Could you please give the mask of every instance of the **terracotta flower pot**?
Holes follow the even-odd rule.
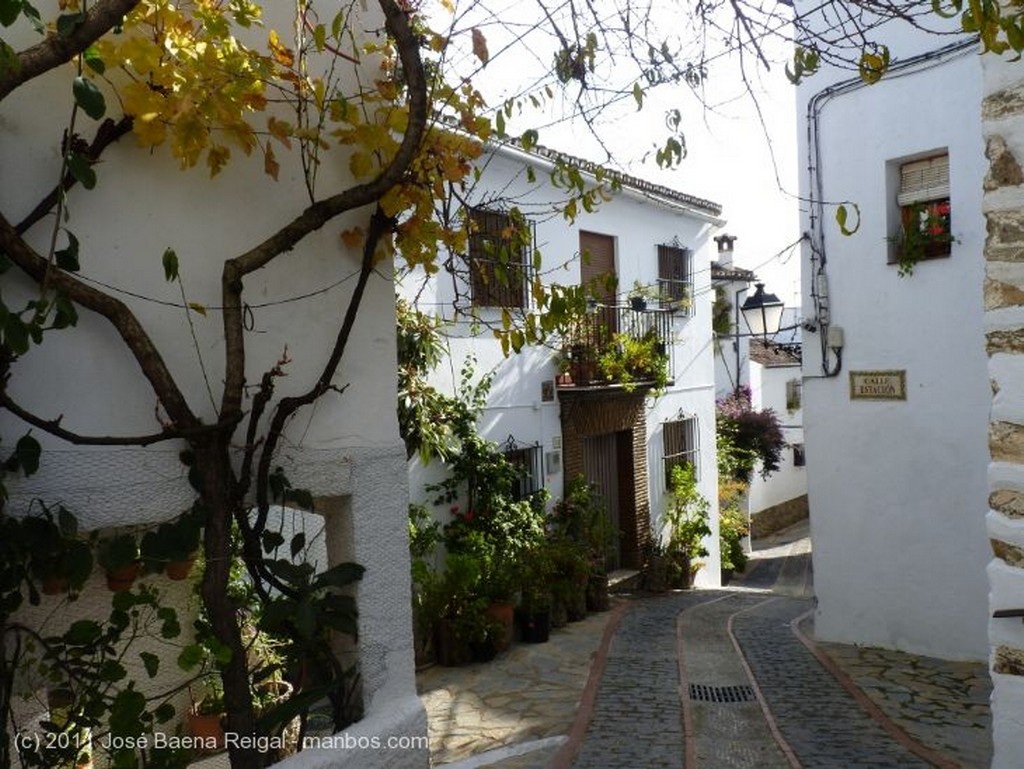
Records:
[[[193,708],[188,715],[188,727],[190,735],[202,743],[202,752],[213,752],[224,749],[225,744],[225,736],[222,721],[223,713],[200,714]]]
[[[514,606],[511,602],[503,601],[493,601],[486,610],[486,616],[502,625],[503,629],[502,635],[494,641],[497,652],[504,651],[510,647],[514,638]]]
[[[165,572],[168,578],[173,581],[182,581],[188,578],[195,563],[195,558],[179,561],[171,561],[166,564],[165,568]]]
[[[106,572],[107,588],[113,592],[123,592],[131,589],[132,585],[140,573],[142,568],[142,563],[138,561],[116,569],[112,570]]]

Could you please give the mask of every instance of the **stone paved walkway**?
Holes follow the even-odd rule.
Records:
[[[809,544],[800,528],[757,545],[747,576],[722,591],[688,591],[618,600],[615,609],[554,632],[549,644],[516,646],[490,664],[453,669],[433,668],[419,675],[420,689],[429,714],[433,763],[456,769],[490,766],[502,769],[626,769],[669,766],[690,769],[734,769],[933,767],[983,769],[991,763],[988,675],[984,664],[951,663],[883,650],[815,643],[813,633]]]

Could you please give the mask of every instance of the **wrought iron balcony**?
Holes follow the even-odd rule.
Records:
[[[664,308],[635,310],[625,305],[599,305],[589,313],[563,339],[562,357],[562,372],[556,381],[560,388],[624,386],[628,389],[639,386],[648,387],[664,384],[671,375],[671,357],[668,353],[671,339],[672,313]]]

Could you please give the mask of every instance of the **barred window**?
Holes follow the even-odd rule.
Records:
[[[518,473],[513,485],[512,495],[515,500],[523,500],[531,497],[543,488],[543,480],[541,447],[539,443],[527,445],[520,445],[510,436],[504,453],[505,459],[517,469]]]
[[[659,292],[662,306],[689,316],[693,315],[693,264],[692,253],[690,249],[667,245],[658,245],[658,256]]]
[[[664,422],[663,427],[663,447],[665,486],[666,490],[670,488],[672,469],[677,466],[682,467],[689,465],[693,466],[695,474],[699,473],[699,438],[698,421],[696,416],[689,416],[674,421]]]
[[[473,307],[525,307],[526,301],[527,273],[533,241],[531,223],[521,217],[498,211],[475,208],[469,211],[469,236],[468,243],[470,279]]]
[[[802,400],[802,381],[798,378],[787,380],[786,387],[786,405],[787,411],[793,412],[801,408]]]

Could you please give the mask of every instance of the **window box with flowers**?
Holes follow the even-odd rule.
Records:
[[[915,265],[924,260],[950,256],[953,239],[951,228],[951,210],[948,154],[902,164],[900,168],[900,188],[897,197],[899,208],[899,228],[889,240],[892,245],[889,262],[897,264],[900,276],[911,275]]]

